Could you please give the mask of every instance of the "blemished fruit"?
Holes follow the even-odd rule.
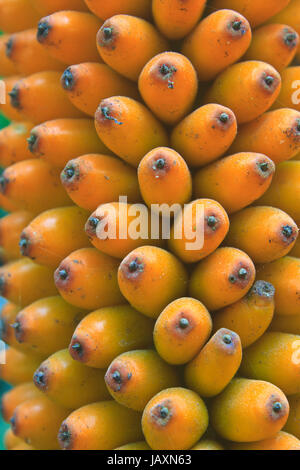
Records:
[[[300,450],[300,202],[300,0],[0,0],[0,255],[0,295],[6,300],[0,312],[0,378],[13,387],[0,398],[2,416],[10,425],[4,439],[7,450],[149,450],[160,451],[219,450]]]

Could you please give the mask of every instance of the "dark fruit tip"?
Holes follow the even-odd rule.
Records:
[[[6,189],[8,182],[9,184],[9,179],[7,178],[2,174],[0,177],[0,193],[5,194]]]
[[[277,402],[274,403],[272,407],[273,412],[275,413],[279,413],[281,412],[283,407],[281,403],[277,401]]]
[[[208,217],[207,218],[207,225],[213,229],[217,225],[218,219],[214,216],[210,216]]]
[[[114,117],[110,115],[110,109],[106,106],[101,106],[100,109],[101,109],[101,113],[104,118],[108,120],[114,121],[116,124],[120,125],[124,124],[123,123],[119,121]]]
[[[17,83],[8,94],[10,97],[10,102],[12,107],[19,109],[21,108],[20,103],[20,91]]]
[[[271,298],[274,297],[275,293],[275,287],[270,283],[266,281],[261,280],[257,281],[256,281],[249,293],[251,295],[252,293],[257,294],[260,296]]]
[[[46,375],[45,374],[42,370],[38,369],[34,374],[33,380],[34,380],[35,385],[39,388],[44,388],[46,384],[45,379]]]
[[[113,372],[112,376],[111,376],[115,383],[116,382],[117,384],[121,384],[122,382],[122,378],[121,373],[117,370]]]
[[[229,120],[229,116],[226,112],[222,112],[219,117],[220,122],[224,123],[224,124],[228,122]]]
[[[285,238],[289,239],[293,234],[293,227],[289,225],[286,225],[282,227],[282,233]]]
[[[29,238],[24,234],[21,234],[20,240],[19,243],[20,253],[24,256],[28,255],[28,251],[30,244]]]
[[[61,78],[61,82],[64,89],[70,91],[74,88],[75,82],[75,78],[70,66],[63,72],[63,74]]]
[[[42,20],[38,23],[37,34],[37,39],[40,43],[41,42],[44,40],[42,39],[46,39],[50,31],[51,27],[48,21],[46,20]]]
[[[166,406],[162,406],[160,409],[160,413],[159,413],[161,418],[164,419],[166,419],[169,415],[169,410]]]
[[[71,432],[67,424],[65,423],[63,423],[59,431],[58,435],[58,439],[62,447],[66,449],[67,447],[68,449],[71,443],[71,439],[72,437]]]
[[[189,325],[189,320],[186,318],[181,318],[179,322],[179,327],[182,329],[186,329]]]
[[[11,58],[13,49],[14,41],[14,39],[12,35],[5,44],[5,53],[8,58]]]
[[[232,343],[232,339],[231,335],[227,334],[225,334],[222,339],[224,343],[228,345]]]
[[[66,269],[59,269],[58,272],[58,277],[62,280],[66,280],[68,277],[68,271],[67,273]]]
[[[62,175],[66,180],[70,180],[71,179],[75,176],[76,170],[74,165],[72,164],[67,164],[67,165],[64,169],[62,173]]]
[[[232,29],[235,31],[239,31],[241,30],[242,22],[241,20],[237,20],[239,21],[234,21],[232,24]]]
[[[28,147],[29,151],[33,153],[36,147],[36,144],[38,140],[38,136],[36,134],[32,133],[31,133],[29,137],[30,138],[27,138]]]
[[[247,276],[248,272],[245,268],[241,268],[238,273],[238,277],[241,279],[245,279]]]
[[[166,162],[164,158],[160,158],[158,159],[157,159],[153,165],[153,168],[154,170],[163,169],[165,168]]]
[[[288,30],[287,30],[285,34],[284,35],[284,41],[287,46],[292,48],[296,46],[297,44],[297,36],[296,32],[292,32]]]

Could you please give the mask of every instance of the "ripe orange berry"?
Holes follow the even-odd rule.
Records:
[[[63,260],[55,272],[55,283],[62,297],[69,303],[83,309],[91,310],[104,307],[122,304],[125,300],[120,291],[117,280],[117,273],[119,261],[93,248],[83,248],[73,252]]]
[[[289,412],[289,403],[283,392],[277,387],[269,382],[258,380],[250,380],[242,378],[235,378],[221,394],[214,398],[211,409],[211,421],[214,429],[221,437],[231,441],[240,442],[252,442],[267,439],[272,437],[283,428],[287,420]]]
[[[202,399],[193,391],[183,388],[170,388],[162,391],[153,397],[148,403],[143,412],[142,422],[143,432],[147,442],[153,450],[182,450],[191,448],[203,435],[208,425],[208,412]]]
[[[168,41],[158,32],[152,24],[138,17],[127,15],[118,14],[106,20],[98,32],[97,37],[97,45],[98,51],[103,61],[113,69],[127,78],[137,81],[140,73],[145,64],[154,56],[169,49]]]
[[[193,180],[194,194],[198,197],[210,197],[220,203],[229,214],[237,211],[247,206],[260,197],[270,186],[275,170],[275,165],[267,156],[262,154],[249,152],[243,152],[225,157],[204,167],[196,172]],[[227,190],[230,186],[230,191]],[[225,180],[227,184],[224,184]]]
[[[185,118],[172,130],[171,137],[171,146],[181,154],[189,166],[196,167],[205,165],[217,159],[228,150],[235,138],[237,133],[237,125],[235,115],[229,108],[213,103],[198,108]]]
[[[185,368],[185,385],[193,390],[203,397],[211,397],[217,395],[222,392],[232,379],[239,368],[242,358],[242,351],[241,342],[239,336],[234,332],[225,328],[220,328],[210,339],[197,355]]]
[[[190,111],[197,95],[198,85],[197,74],[192,64],[184,55],[174,52],[165,52],[155,56],[145,65],[140,74],[138,84],[140,92],[146,104],[151,110],[160,120],[169,125],[174,125]]]
[[[83,318],[75,330],[69,348],[69,352],[74,359],[83,363],[90,367],[101,368],[107,368],[114,358],[123,353],[130,350],[149,348],[153,345],[153,321],[135,310],[130,305],[118,305],[111,307],[105,307],[92,312]]]
[[[258,61],[246,61],[232,65],[219,75],[209,89],[204,98],[204,103],[212,103],[216,102],[231,108],[235,114],[239,125],[253,120],[269,109],[275,101],[279,94],[281,86],[281,77],[274,67],[264,62]]]
[[[155,350],[133,350],[122,354],[114,359],[107,370],[105,377],[106,385],[111,396],[120,404],[137,411],[143,411],[150,399],[156,394],[165,388],[178,386],[180,384],[178,371],[174,368],[162,360]]]
[[[84,227],[88,214],[86,211],[76,206],[69,206],[65,207],[60,207],[43,212],[31,221],[22,232],[20,239],[20,248],[22,254],[34,260],[38,263],[55,268],[71,251],[85,247],[90,246],[88,239],[84,231]]]
[[[161,357],[167,362],[171,364],[183,364],[188,362],[193,359],[208,339],[212,329],[212,319],[206,307],[200,302],[192,298],[184,297],[175,300],[168,305],[162,312],[156,321],[153,333],[154,342],[156,349]]]
[[[174,299],[185,295],[187,287],[187,273],[181,262],[174,255],[158,247],[144,246],[134,250],[125,257],[119,267],[118,278],[120,289],[125,298],[130,302],[132,306],[142,313],[152,318],[157,318],[163,309]]]
[[[217,249],[211,254],[199,262],[192,273],[189,285],[189,294],[198,299],[210,310],[217,310],[233,303],[244,297],[250,289],[254,281],[255,275],[255,268],[253,263],[247,254],[238,249],[230,247],[223,247]]]
[[[186,38],[180,51],[189,58],[196,69],[200,81],[210,81],[230,65],[238,61],[244,54],[250,45],[252,36],[250,25],[246,18],[235,11],[227,9],[222,9],[212,13],[200,22]],[[200,44],[205,45],[205,47],[199,47]]]

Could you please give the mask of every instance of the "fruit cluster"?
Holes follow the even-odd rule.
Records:
[[[7,449],[78,450],[137,449],[172,450],[300,450],[300,242],[297,238],[300,217],[300,0],[0,0],[0,71],[8,96],[0,111],[12,122],[0,132],[0,204],[9,214],[0,220],[1,267],[0,292],[8,301],[1,312],[1,337],[7,344],[6,363],[0,366],[0,377],[14,386],[2,399],[3,418],[12,425],[6,436]],[[192,231],[186,232],[185,220],[191,220]],[[169,219],[168,237],[163,236]],[[158,223],[153,234],[153,219]]]

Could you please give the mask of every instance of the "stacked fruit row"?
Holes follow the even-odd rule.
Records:
[[[0,221],[1,254],[4,264],[0,269],[0,293],[8,300],[1,314],[2,339],[7,343],[6,364],[0,367],[0,376],[15,387],[2,398],[3,418],[12,424],[5,440],[9,449],[234,449],[271,449],[300,450],[300,243],[297,239],[300,220],[300,68],[299,64],[300,0],[184,0],[0,0],[0,66],[8,98],[0,109],[13,122],[0,132],[0,165],[5,169],[0,179],[0,205],[10,213]]]

